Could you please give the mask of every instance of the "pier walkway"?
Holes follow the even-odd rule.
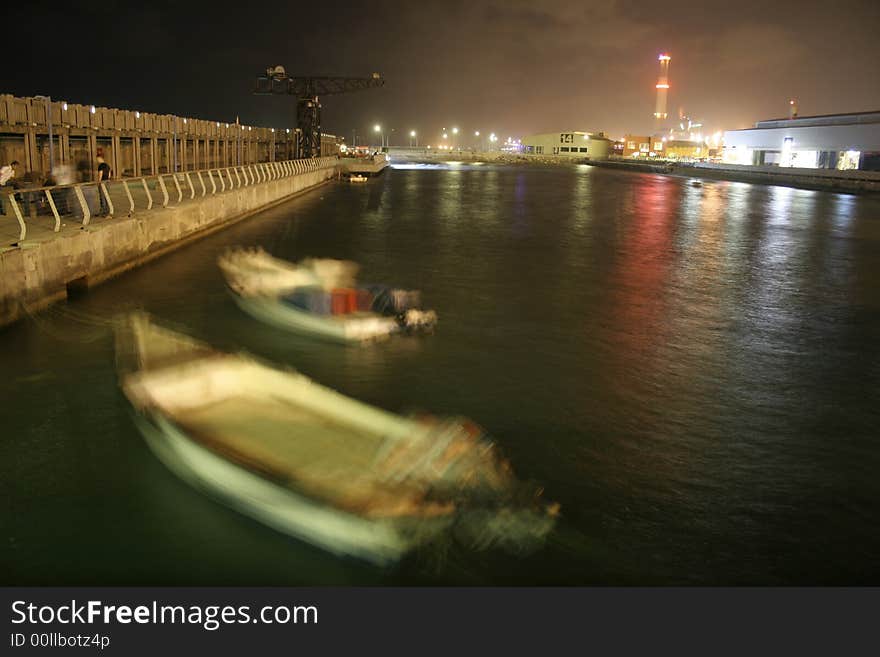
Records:
[[[338,160],[335,156],[305,160],[290,160],[109,181],[20,190],[2,195],[6,214],[0,221],[0,327],[66,296],[69,291],[93,285],[180,246],[331,179],[337,176]]]

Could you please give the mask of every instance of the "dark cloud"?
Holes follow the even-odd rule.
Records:
[[[8,52],[16,53],[4,72],[2,91],[19,94],[48,93],[68,100],[224,119],[240,115],[244,121],[282,126],[292,124],[290,99],[250,96],[253,78],[269,65],[282,64],[292,73],[363,75],[379,70],[388,80],[385,89],[325,99],[325,128],[347,135],[379,122],[402,133],[414,128],[430,141],[444,125],[510,134],[573,128],[620,133],[650,128],[658,51],[671,52],[670,108],[703,119],[710,128],[746,126],[758,119],[783,114],[788,97],[798,97],[803,114],[880,108],[880,88],[876,66],[880,53],[875,33],[880,21],[880,4],[874,1],[810,2],[740,0],[736,2],[616,1],[461,0],[410,2],[384,0],[365,3],[328,1],[309,4],[252,2],[226,10],[218,4],[156,2],[135,6],[119,2],[71,6],[42,2],[17,5],[10,11]]]

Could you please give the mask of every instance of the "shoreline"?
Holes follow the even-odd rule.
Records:
[[[854,170],[848,171],[817,169],[781,169],[777,167],[754,167],[742,165],[714,164],[705,163],[685,164],[667,161],[649,162],[618,160],[594,160],[562,156],[530,155],[503,153],[446,152],[428,153],[395,152],[393,148],[390,154],[391,161],[430,164],[449,162],[536,166],[585,165],[624,171],[757,184],[776,185],[805,189],[843,193],[868,194],[880,192],[880,172]]]

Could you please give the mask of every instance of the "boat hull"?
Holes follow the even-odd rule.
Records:
[[[376,328],[359,331],[351,331],[351,322],[363,321],[358,319],[340,320],[330,319],[289,306],[271,297],[244,297],[230,290],[235,302],[243,311],[262,322],[284,330],[303,334],[335,342],[348,343],[358,343],[386,339],[399,330],[395,319],[378,317],[373,320]]]
[[[276,484],[221,457],[191,440],[175,425],[161,415],[135,413],[135,422],[153,453],[175,474],[194,487],[205,492],[224,504],[281,532],[309,543],[335,554],[351,556],[380,565],[392,563],[417,544],[446,529],[452,522],[451,517],[439,517],[415,521],[366,519],[319,503],[289,488]]]

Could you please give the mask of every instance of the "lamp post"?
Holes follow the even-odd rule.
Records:
[[[475,130],[474,135],[477,140],[477,145],[482,151],[482,145],[480,139],[480,131],[476,131]]]
[[[53,135],[53,120],[51,110],[51,97],[39,95],[34,97],[36,99],[45,101],[46,111],[46,120],[48,128],[49,158],[49,173],[51,176],[51,173],[54,168],[54,158]]]
[[[380,125],[376,124],[374,127],[374,132],[379,134],[380,136],[380,151],[384,144],[384,134]]]
[[[410,146],[411,148],[415,145],[416,148],[418,145],[417,138],[417,134],[415,130],[411,130],[409,134],[410,138]]]

